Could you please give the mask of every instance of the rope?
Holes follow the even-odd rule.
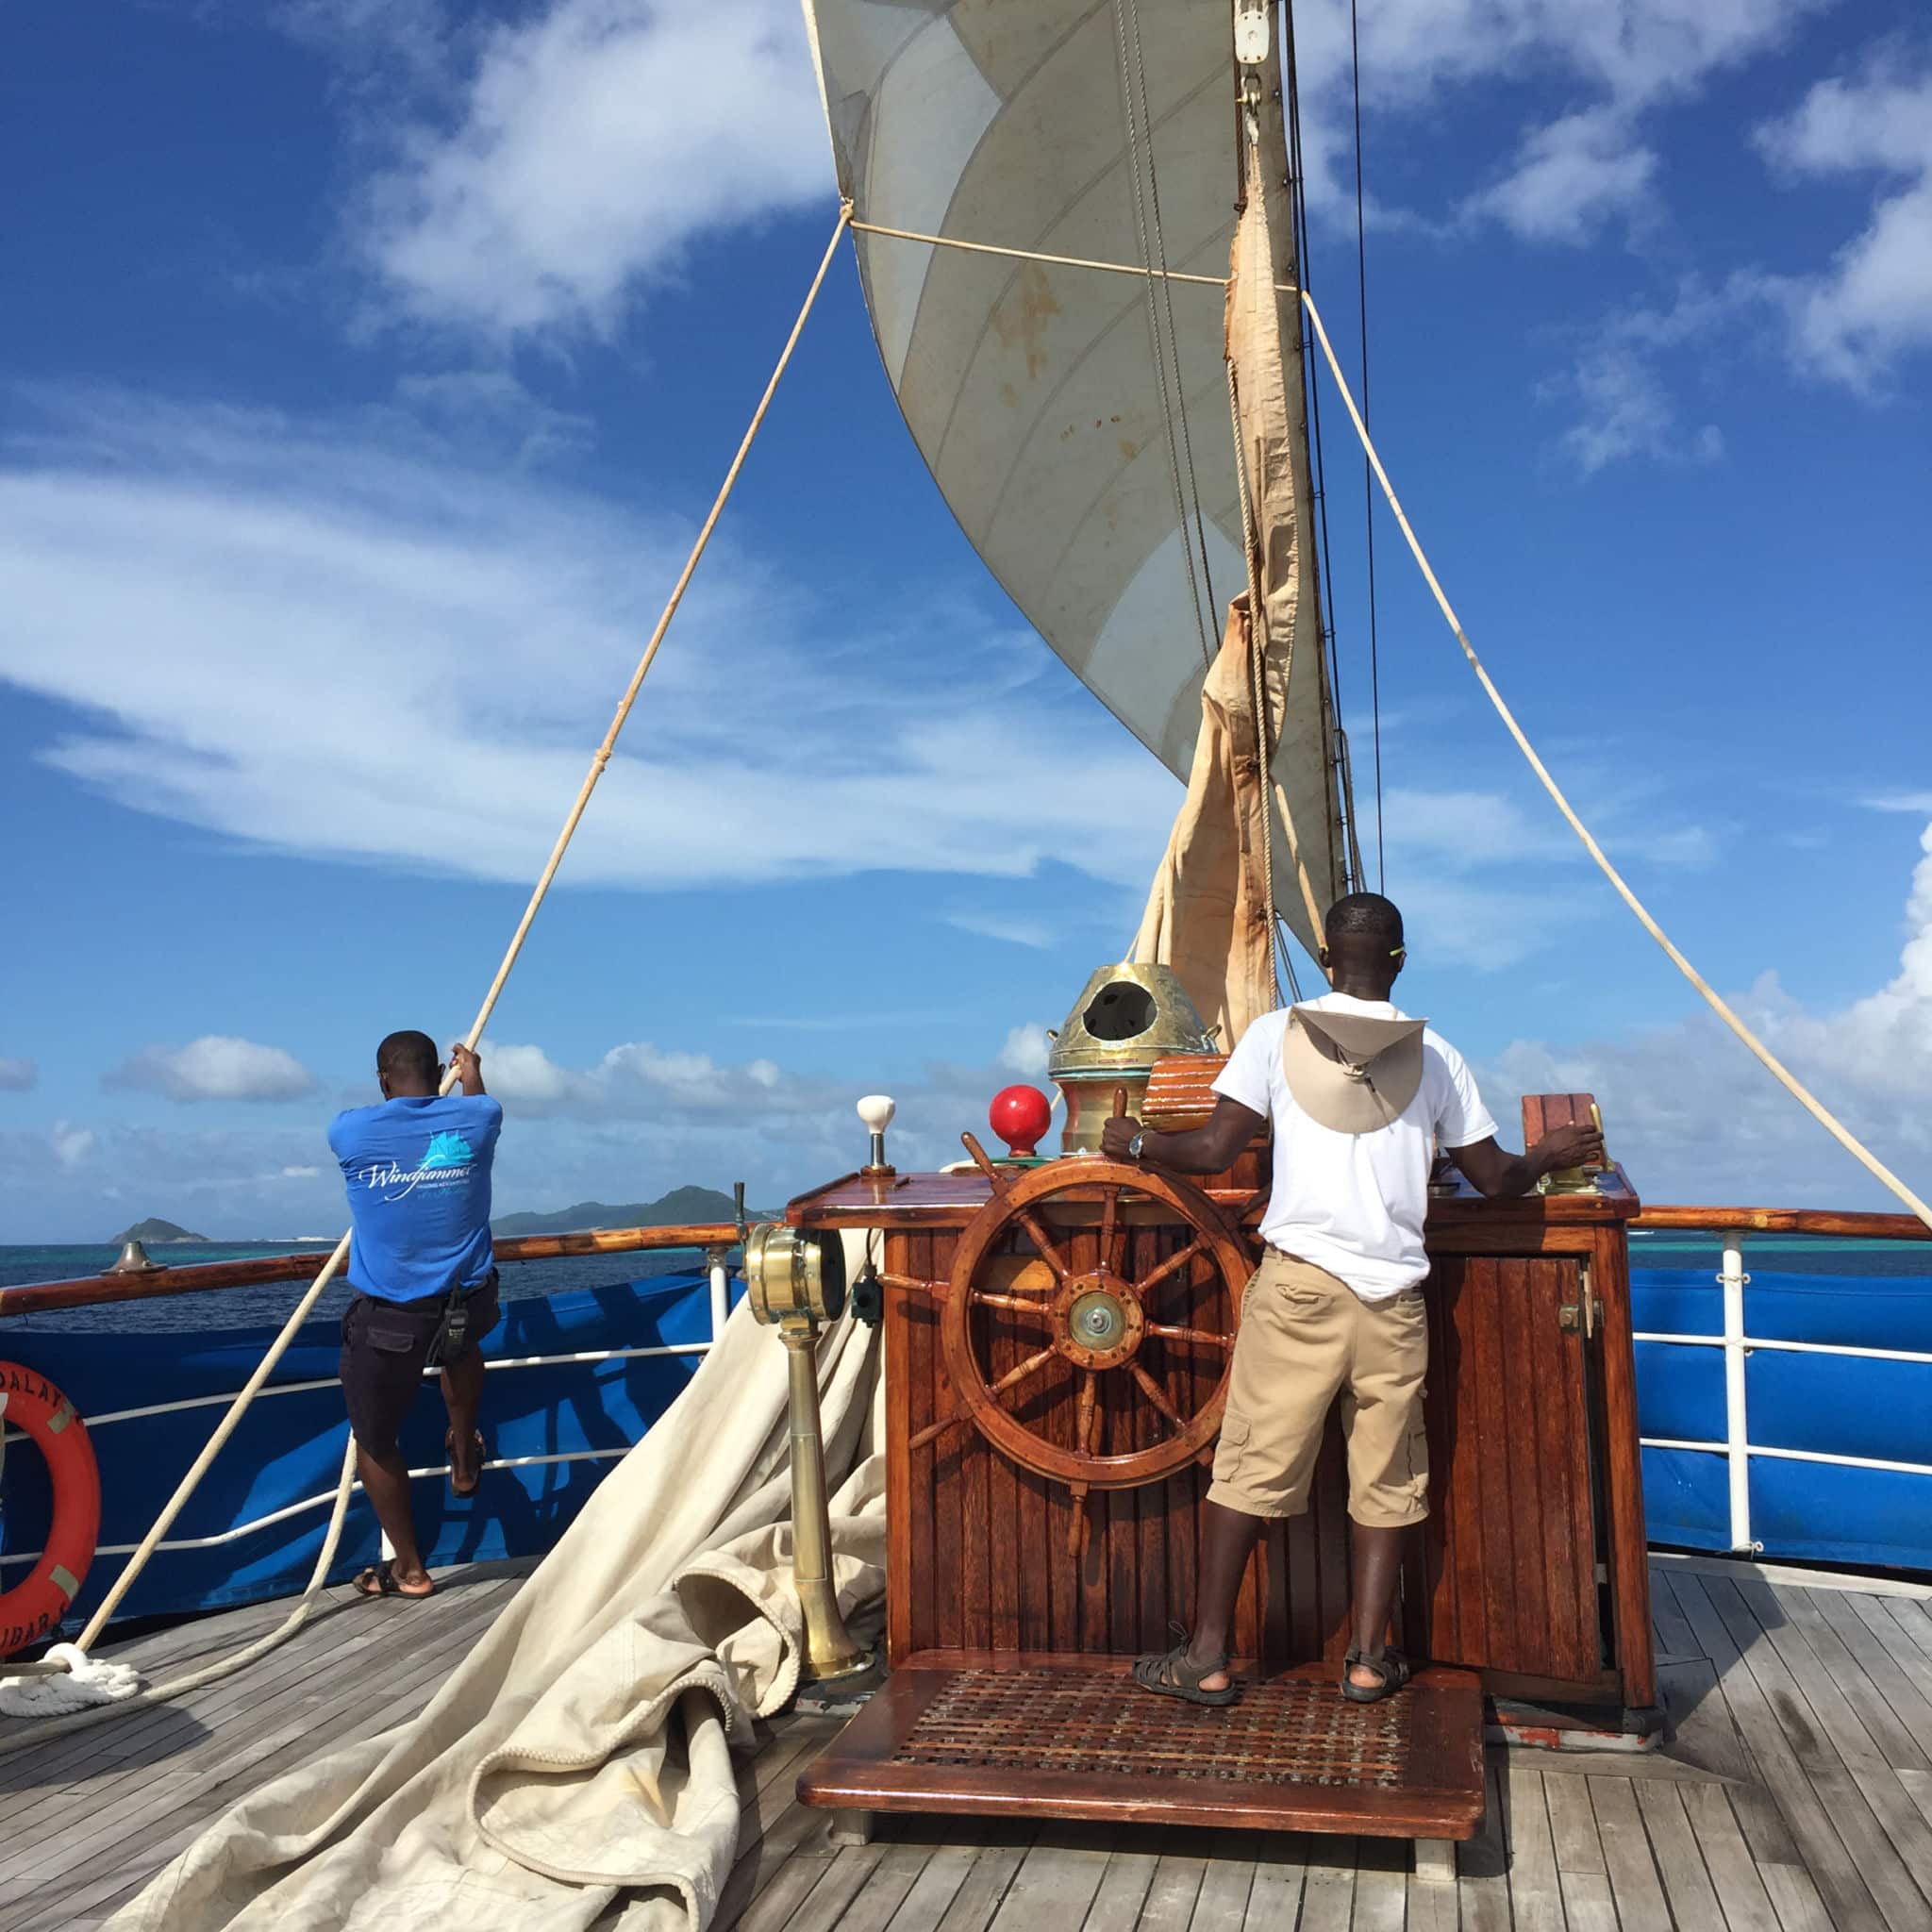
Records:
[[[637,697],[713,532],[795,348],[852,215],[850,203],[844,203],[793,325],[704,524],[620,701],[465,1040],[473,1049],[482,1035]],[[98,1638],[312,1308],[349,1255],[350,1236],[345,1233],[304,1295],[77,1640],[75,1647],[84,1653]],[[354,1442],[350,1440],[322,1558],[308,1591],[285,1624],[268,1638],[166,1689],[169,1694],[224,1674],[273,1648],[304,1622],[338,1542],[354,1474]],[[131,1709],[137,1699],[106,1707]],[[454,1082],[454,1074],[444,1077],[443,1091]]]
[[[1368,608],[1372,686],[1372,706],[1378,891],[1386,891],[1383,817],[1382,755],[1379,706],[1379,662],[1374,541],[1374,502],[1373,474],[1365,455],[1364,482]],[[1354,108],[1355,167],[1357,185],[1357,252],[1362,418],[1365,426],[1370,419],[1369,347],[1367,308],[1363,150],[1357,0],[1350,0]]]
[[[1190,596],[1204,664],[1211,668],[1212,653],[1202,599],[1202,581],[1206,566],[1205,544],[1199,575],[1197,572],[1175,431],[1174,401],[1169,391],[1167,346],[1161,331],[1160,311],[1154,277],[1166,275],[1164,252],[1160,270],[1155,270],[1146,202],[1141,180],[1141,143],[1130,69],[1123,0],[1113,0],[1112,8],[1124,128],[1140,250],[1147,271],[1145,289],[1148,333],[1156,367],[1157,384]],[[1174,364],[1177,386],[1179,370],[1177,352]]]
[[[1508,732],[1556,806],[1610,884],[1650,936],[1724,1023],[1827,1132],[1930,1228],[1932,1208],[1862,1145],[1794,1076],[1701,975],[1649,913],[1582,823],[1526,737],[1482,664],[1427,558],[1398,499],[1347,384],[1315,304],[1304,290],[1302,297],[1333,375],[1381,489],[1423,575],[1467,660]]]

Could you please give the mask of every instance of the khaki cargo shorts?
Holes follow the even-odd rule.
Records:
[[[1372,1304],[1322,1268],[1271,1249],[1245,1289],[1227,1404],[1215,1458],[1209,1500],[1252,1516],[1284,1518],[1305,1513],[1327,1410],[1339,1391],[1347,1448],[1350,1516],[1367,1527],[1405,1527],[1426,1518],[1427,1448],[1422,1402],[1427,1361],[1427,1322],[1420,1289]]]

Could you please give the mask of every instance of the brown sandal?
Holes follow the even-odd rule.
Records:
[[[1138,1658],[1132,1668],[1132,1679],[1142,1690],[1203,1706],[1223,1707],[1236,1703],[1240,1693],[1232,1683],[1219,1690],[1203,1689],[1203,1678],[1227,1671],[1228,1659],[1224,1655],[1197,1669],[1188,1661],[1189,1640],[1185,1636],[1175,1647],[1165,1654],[1151,1654]]]

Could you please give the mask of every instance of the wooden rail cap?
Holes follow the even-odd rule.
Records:
[[[279,1282],[312,1280],[331,1251],[319,1247],[293,1254],[177,1267],[163,1266],[149,1274],[100,1275],[0,1289],[0,1317],[65,1308],[170,1297],[179,1294]],[[731,1223],[576,1231],[498,1240],[492,1249],[498,1264],[585,1255],[735,1247],[739,1233]]]

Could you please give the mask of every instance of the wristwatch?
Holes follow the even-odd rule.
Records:
[[[1144,1129],[1136,1132],[1127,1144],[1127,1154],[1129,1158],[1138,1163],[1141,1160],[1145,1133]]]

